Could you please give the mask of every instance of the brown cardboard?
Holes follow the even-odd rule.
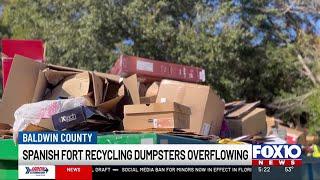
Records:
[[[145,96],[147,89],[147,85],[141,82],[138,82],[139,90],[139,96],[141,97]]]
[[[237,109],[226,116],[226,118],[231,119],[235,119],[243,117],[248,114],[252,110],[260,104],[260,101],[256,101],[258,102],[248,103],[246,104]]]
[[[119,89],[118,90],[118,96],[124,96],[125,94],[125,89],[124,85],[121,85]]]
[[[63,80],[69,76],[74,75],[80,72],[74,72],[59,70],[60,71],[47,68],[43,72],[46,78],[48,83],[52,84],[54,86],[58,85],[58,83],[59,83]]]
[[[113,107],[114,109],[115,105],[117,105],[123,97],[124,96],[119,96],[117,97],[112,99],[108,101],[103,103],[96,106],[99,111],[103,113],[109,112]]]
[[[22,105],[27,103],[31,103],[33,98],[35,88],[40,70],[46,69],[46,65],[42,63],[36,62],[28,58],[22,56],[16,55],[14,58],[12,66],[9,75],[6,86],[6,92],[5,90],[2,97],[2,101],[0,104],[0,122],[3,123],[13,125],[14,119],[13,115],[16,109]]]
[[[234,101],[232,102],[226,103],[225,106],[225,115],[227,115],[242,107],[244,104],[245,106],[245,101]]]
[[[58,66],[51,65],[47,65],[42,63],[36,62],[22,56],[16,55],[13,62],[8,79],[6,87],[6,90],[3,95],[2,100],[0,104],[0,123],[12,125],[14,121],[14,113],[21,105],[41,100],[47,88],[47,84],[45,80],[45,69],[50,68],[50,73],[54,71],[51,70],[73,71],[78,74],[72,75],[73,76],[81,79],[78,79],[85,84],[84,88],[81,87],[81,94],[85,94],[84,91],[86,91],[90,96],[89,89],[87,82],[91,80],[90,79],[88,71]],[[105,112],[110,111],[121,100],[123,96],[117,96],[117,92],[115,92],[115,97],[107,100],[96,106],[100,111]],[[108,81],[115,83],[120,83],[124,80],[118,76],[94,72],[98,77],[102,79],[107,78]],[[137,93],[133,93],[139,91],[135,87],[130,85],[134,84],[132,79],[127,81],[126,88],[131,90],[130,94],[137,96]],[[90,97],[94,97],[94,93],[93,93]],[[70,86],[73,84],[71,82]]]
[[[273,133],[272,130],[272,129],[276,127],[276,122],[274,118],[275,117],[271,117],[267,116],[266,120],[267,128],[267,135],[271,135]]]
[[[29,124],[23,131],[28,132],[43,132],[52,131],[49,129],[47,129],[43,127],[38,126],[33,124]]]
[[[152,96],[148,97],[140,97],[140,103],[143,104],[149,104],[157,102],[156,101],[157,96]]]
[[[176,102],[184,105],[190,107],[191,111],[190,122],[190,127],[189,131],[204,135],[214,134],[217,135],[219,134],[223,118],[224,110],[224,103],[213,91],[209,86],[200,85],[196,84],[182,82],[169,80],[162,80],[160,85],[156,102],[158,103],[163,102]]]
[[[125,130],[138,130],[154,128],[174,128],[185,129],[189,127],[190,121],[190,109],[186,106],[176,103],[155,103],[151,104],[144,104],[126,105],[124,108],[124,112],[125,116],[123,122]]]
[[[228,124],[229,128],[231,132],[231,136],[232,138],[241,136],[246,135],[252,135],[261,133],[262,136],[266,135],[267,130],[266,119],[266,110],[262,108],[256,108],[248,113],[247,112],[245,116],[239,115],[243,118],[233,119],[225,119]]]
[[[48,119],[41,119],[39,124],[37,126],[50,130],[54,130],[54,125],[53,127],[52,119],[50,118]]]
[[[156,96],[158,95],[159,87],[160,83],[158,82],[153,82],[148,88],[145,94],[145,97],[149,97]]]
[[[48,97],[45,98],[49,100],[54,100],[58,98],[59,97],[80,97],[88,94],[90,85],[90,79],[89,72],[81,72],[83,73],[78,73],[74,75],[69,76],[62,80],[52,91],[51,95]]]
[[[138,88],[138,82],[137,75],[135,74],[127,78],[123,79],[124,86],[125,86],[129,93],[132,100],[133,104],[140,104],[140,98]]]
[[[47,79],[45,75],[45,72],[43,71],[39,71],[39,73],[37,81],[35,88],[34,93],[32,100],[32,102],[37,102],[43,99],[44,93],[45,95],[46,88],[48,85]]]
[[[94,100],[95,104],[94,105],[96,106],[102,103],[103,99],[103,91],[104,87],[102,79],[99,77],[93,72],[91,72],[93,88],[94,90]]]

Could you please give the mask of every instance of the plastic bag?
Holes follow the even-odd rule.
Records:
[[[29,124],[33,124],[35,125],[39,124],[41,119],[46,118],[51,118],[52,115],[81,106],[85,105],[86,101],[84,97],[78,97],[76,98],[69,99],[53,100],[48,100],[37,102],[38,103],[25,104],[20,107],[16,110],[14,114],[15,120],[13,127],[13,138],[17,140],[18,134],[18,132],[24,130]]]

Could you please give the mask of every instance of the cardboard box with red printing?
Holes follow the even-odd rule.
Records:
[[[192,82],[196,83],[205,81],[205,70],[201,68],[188,66],[184,65],[171,63],[160,61],[153,60],[145,58],[132,56],[121,55],[112,68],[109,73],[119,75],[123,77],[127,77],[134,74],[137,74],[140,80],[143,81],[150,82],[154,81],[158,81],[162,79],[171,79],[188,82]]]

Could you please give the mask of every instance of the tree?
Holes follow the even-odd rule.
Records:
[[[299,94],[298,91],[305,92],[313,88],[312,82],[301,70],[298,52],[303,52],[304,48],[298,38],[299,32],[303,32],[310,37],[317,33],[319,14],[316,10],[320,7],[315,3],[311,5],[297,0],[265,0],[232,0],[228,1],[214,0],[201,1],[187,0],[183,1],[173,0],[77,0],[57,0],[14,0],[9,2],[4,11],[4,25],[9,26],[13,38],[40,38],[45,40],[47,44],[47,58],[50,63],[101,71],[107,71],[113,63],[119,54],[123,53],[173,62],[203,67],[206,71],[206,83],[210,84],[226,101],[237,99],[260,100],[266,105],[273,101],[275,97],[284,96],[284,94]]]

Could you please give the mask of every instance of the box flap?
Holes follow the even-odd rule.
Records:
[[[77,74],[78,72],[71,71],[67,71],[53,70],[48,68],[43,71],[45,75],[47,82],[52,85],[55,86],[67,77],[73,75]]]
[[[93,85],[94,94],[95,106],[100,105],[98,104],[102,103],[103,95],[103,82],[101,78],[97,76],[96,75],[94,72],[91,72],[92,79]]]
[[[242,107],[227,115],[226,118],[230,119],[234,119],[243,117],[249,113],[256,107],[260,104],[260,101],[256,101],[258,102],[248,103],[246,104],[242,106]]]
[[[122,84],[118,90],[118,96],[124,96],[125,94],[125,88],[123,84]]]
[[[117,83],[121,83],[123,79],[123,78],[119,77],[121,76],[110,74],[98,72],[95,72],[96,75],[100,77],[105,78],[109,80]],[[47,66],[51,69],[57,70],[60,71],[66,71],[79,72],[83,72],[87,70],[78,69],[69,67],[67,67],[56,65],[50,64]]]
[[[43,71],[39,71],[38,79],[35,87],[33,98],[32,97],[32,102],[37,102],[43,99],[43,97],[47,88],[47,80],[45,76],[45,73]]]
[[[27,103],[31,103],[34,93],[35,88],[37,81],[38,76],[40,71],[46,68],[45,64],[34,61],[31,59],[22,56],[16,55],[14,58],[13,62],[8,79],[6,87],[6,92],[5,90],[2,97],[2,101],[0,105],[0,122],[12,125],[14,121],[14,117],[13,115],[16,109],[22,105]]]
[[[123,82],[130,95],[131,99],[134,105],[135,104],[140,104],[140,99],[138,87],[138,82],[137,75],[135,74],[127,78],[125,78],[124,77]]]
[[[225,105],[225,115],[230,114],[232,112],[233,112],[238,109],[245,105],[245,101],[235,101],[227,103]]]
[[[178,112],[186,114],[190,114],[190,108],[186,106],[176,103],[172,103],[168,102],[170,103],[160,103],[144,104],[126,105],[124,107],[124,114],[128,115],[133,114],[156,113],[171,112]]]
[[[98,110],[102,113],[106,113],[112,110],[118,103],[123,97],[124,96],[120,96],[118,97],[117,97],[108,101],[98,105],[99,106],[96,106]]]
[[[78,69],[69,67],[60,66],[58,65],[49,64],[47,65],[50,69],[60,71],[64,71],[79,72],[84,72],[85,70]]]
[[[95,72],[97,76],[99,76],[105,78],[109,80],[117,83],[121,83],[123,80],[123,78],[119,77],[121,76],[110,74],[98,72]]]
[[[153,82],[149,87],[146,92],[145,97],[148,97],[157,96],[159,88],[159,82]]]
[[[207,106],[206,104],[204,115],[204,119],[202,127],[201,126],[202,135],[208,135],[212,134],[219,135],[221,129],[222,123],[224,116],[225,105],[218,95],[216,95],[214,91],[209,87],[209,91],[207,100],[206,101]],[[209,132],[208,134],[208,130],[209,128]]]
[[[73,75],[69,76],[66,78],[60,83],[52,90],[52,94],[49,96],[45,98],[53,100],[58,98],[59,97],[79,97],[89,94],[90,80],[89,72],[84,72]]]

